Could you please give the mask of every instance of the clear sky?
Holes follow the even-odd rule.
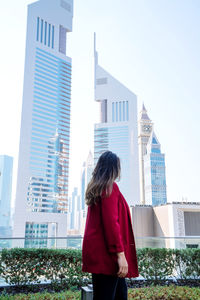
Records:
[[[200,201],[199,191],[200,177],[200,20],[200,0],[74,0],[74,12],[73,33],[69,34],[67,49],[68,54],[73,59],[72,82],[72,104],[70,178],[70,190],[75,186],[80,186],[80,175],[81,167],[88,154],[89,150],[93,148],[93,124],[98,121],[98,106],[93,99],[93,32],[97,32],[97,47],[99,54],[99,63],[138,96],[138,109],[144,103],[154,124],[155,132],[162,146],[162,150],[166,155],[166,171],[169,202],[180,200],[185,196],[190,201]],[[34,2],[26,0],[0,1],[0,33],[1,41],[0,46],[0,153],[15,156],[14,168],[13,199],[15,198],[17,161],[19,142],[22,100],[25,45],[27,4]]]

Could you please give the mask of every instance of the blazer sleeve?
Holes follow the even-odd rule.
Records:
[[[104,234],[106,240],[108,251],[111,253],[123,252],[124,251],[121,234],[120,229],[119,219],[118,206],[118,202],[119,190],[117,184],[113,183],[113,189],[111,195],[108,197],[105,196],[105,192],[102,196],[101,201],[102,220],[103,224]]]

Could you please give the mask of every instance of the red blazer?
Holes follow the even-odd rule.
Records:
[[[138,270],[136,251],[131,219],[129,207],[126,201],[120,191],[116,183],[114,183],[111,195],[108,197],[102,196],[101,201],[94,205],[88,207],[87,217],[82,250],[82,263],[83,261],[82,270],[85,272],[94,273],[98,274],[98,273],[110,275],[117,275],[118,269],[117,257],[116,253],[124,250],[128,265],[128,273],[125,277],[139,277]]]

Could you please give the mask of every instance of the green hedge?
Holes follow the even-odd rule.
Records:
[[[165,279],[168,277],[178,277],[182,279],[187,279],[185,278],[191,277],[195,279],[200,278],[200,249],[175,249],[155,248],[157,249],[151,248],[144,248],[142,249],[138,249],[137,254],[138,255],[139,269],[140,274],[146,279],[154,280],[157,281]]]
[[[88,283],[91,282],[91,274],[83,273],[81,269],[81,250],[64,249],[36,249],[14,248],[12,249],[2,249],[0,257],[0,277],[4,278],[8,284],[19,285],[29,284],[33,282],[39,283],[43,280],[51,280],[52,286],[57,287],[68,288],[74,286],[79,287]],[[145,248],[143,249],[138,249],[137,252],[140,274],[146,279],[157,281],[176,276],[184,279],[190,277],[197,279],[200,277],[200,249],[159,249]]]
[[[3,249],[1,253],[0,264],[0,277],[4,278],[7,283],[17,285],[22,285],[29,284],[33,282],[40,283],[41,279],[46,280],[51,280],[52,286],[57,287],[68,288],[72,286],[81,286],[84,282],[84,284],[90,282],[90,275],[82,272],[81,268],[81,264],[82,258],[80,250],[75,250],[69,249],[65,250],[61,249],[36,249],[16,248],[11,249]]]

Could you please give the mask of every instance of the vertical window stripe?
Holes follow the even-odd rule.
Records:
[[[121,121],[122,120],[121,115],[121,100],[119,103],[119,121]]]
[[[51,33],[51,24],[49,24],[48,28],[49,26],[48,35],[48,47],[50,47]]]
[[[116,122],[118,122],[118,102],[116,102]]]
[[[45,20],[45,27],[44,31],[45,29],[44,36],[44,43],[46,46],[47,34],[47,22]]]
[[[123,101],[123,121],[125,121],[125,101]]]
[[[40,21],[38,16],[37,18],[37,35],[36,38],[38,42],[39,40],[39,23]]]
[[[128,101],[126,101],[126,119],[128,122],[129,118],[129,110]]]
[[[43,19],[41,19],[41,32],[40,41],[42,44],[43,40]]]
[[[114,109],[115,111],[114,106],[114,102],[112,102],[112,122],[116,121],[115,120],[115,115],[113,114],[115,113]]]
[[[52,26],[52,48],[54,48],[54,26]]]

